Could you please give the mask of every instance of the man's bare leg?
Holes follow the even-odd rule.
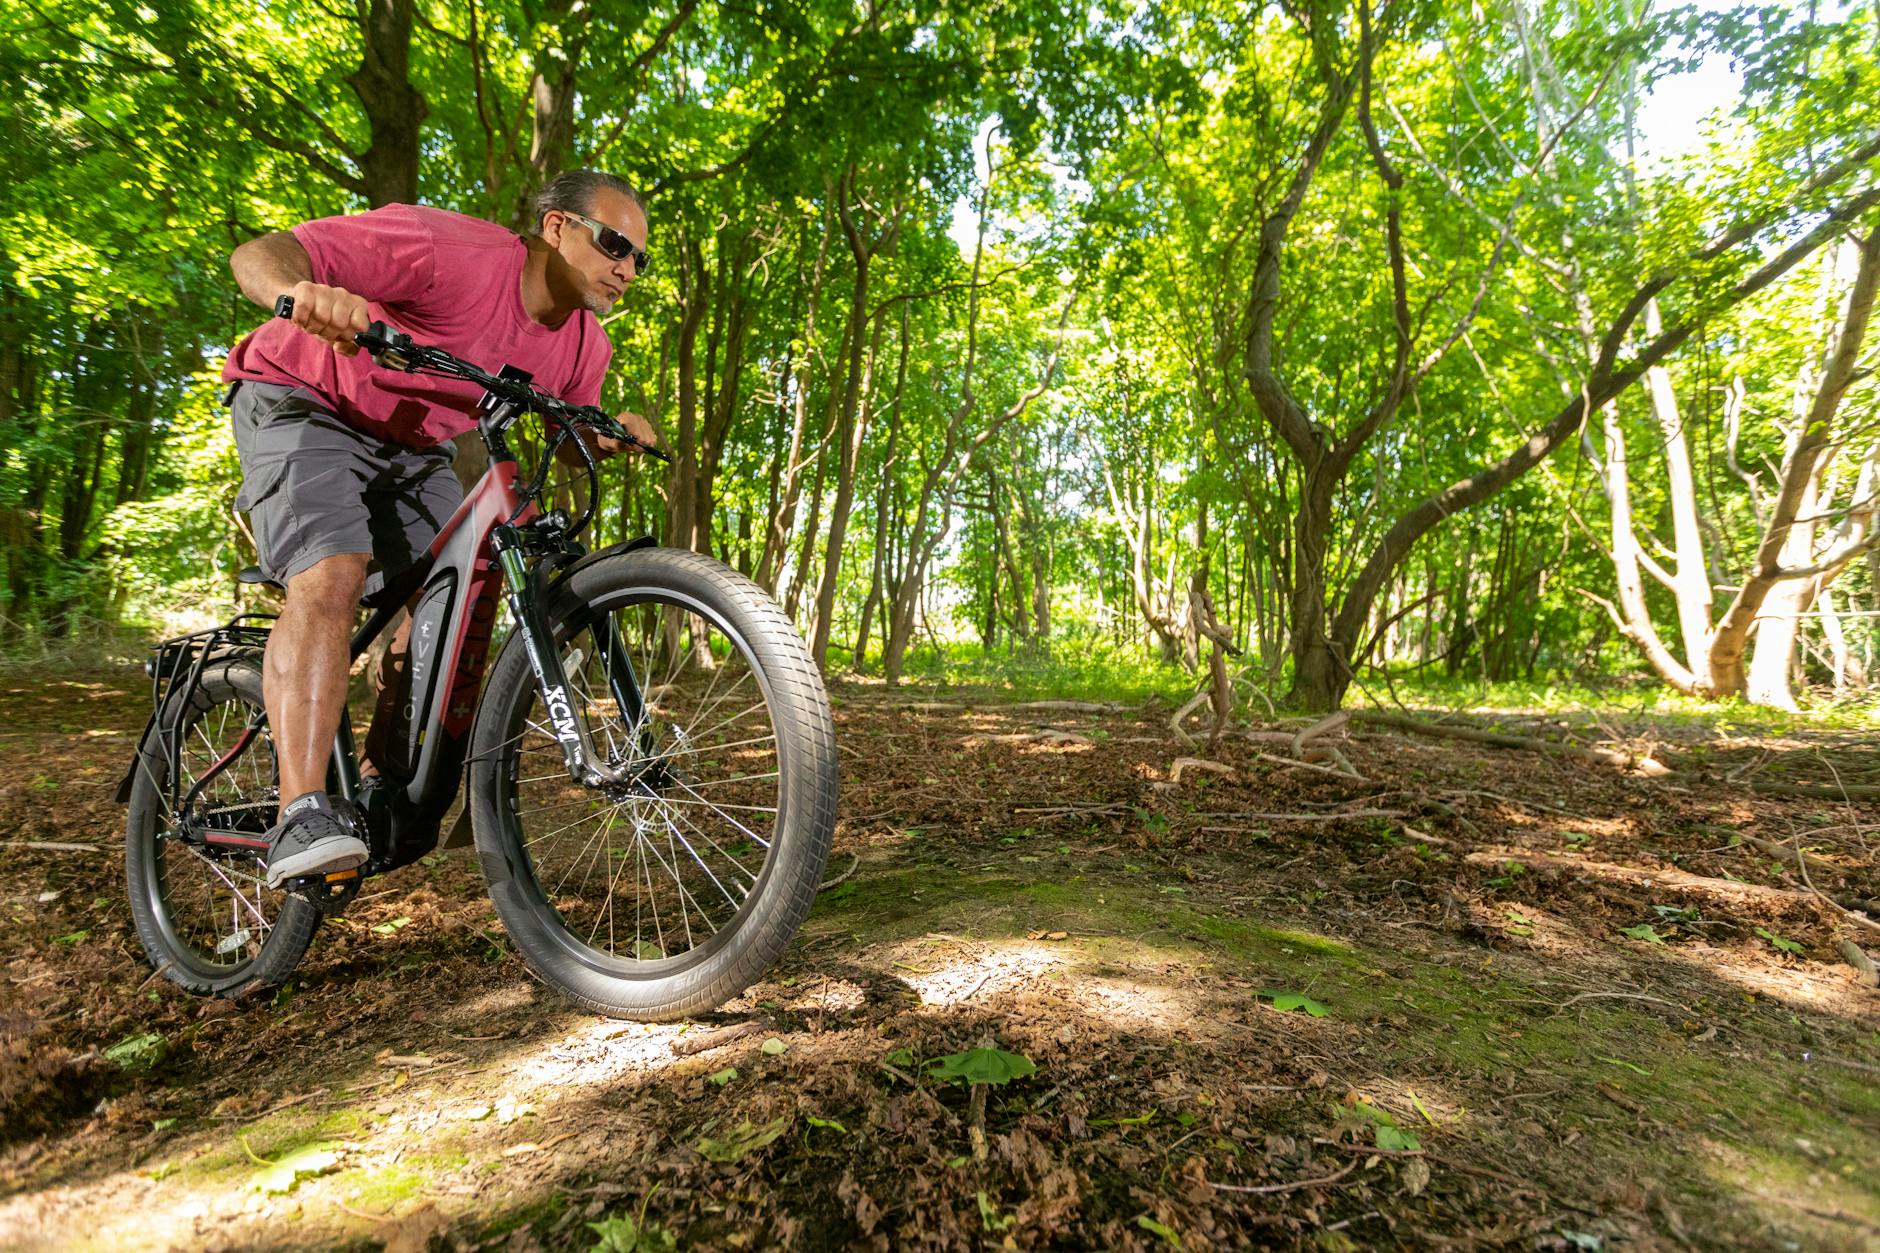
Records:
[[[349,643],[359,599],[363,589],[370,554],[350,553],[327,557],[288,580],[285,606],[270,635],[264,658],[264,693],[280,774],[280,802],[284,804],[309,792],[324,791],[331,751],[346,698],[350,668]]]

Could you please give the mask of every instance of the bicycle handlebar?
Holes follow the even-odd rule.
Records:
[[[671,455],[630,435],[613,417],[597,407],[571,405],[521,379],[492,374],[440,348],[415,343],[410,336],[376,320],[364,331],[355,333],[353,340],[381,367],[411,373],[429,373],[473,382],[500,399],[569,427],[586,426],[607,437],[636,448],[662,462],[672,462]],[[274,313],[277,318],[292,319],[295,298],[284,294],[275,301]]]

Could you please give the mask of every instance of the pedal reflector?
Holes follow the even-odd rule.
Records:
[[[353,867],[341,871],[329,873],[324,876],[325,883],[333,883],[358,878],[359,871],[357,867]]]

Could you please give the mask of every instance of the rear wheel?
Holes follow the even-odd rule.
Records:
[[[569,701],[587,721],[598,753],[627,773],[624,784],[595,790],[571,781],[519,635],[510,638],[494,667],[476,722],[469,798],[479,856],[505,928],[533,969],[585,1006],[610,1015],[651,1021],[712,1009],[743,991],[782,955],[813,903],[835,825],[836,777],[833,724],[820,676],[788,619],[756,585],[718,561],[687,551],[647,549],[607,558],[572,573],[553,593],[547,617],[569,681]],[[633,718],[629,668],[642,695],[644,715]]]
[[[168,761],[153,732],[140,749],[129,805],[126,856],[129,897],[139,938],[152,965],[172,981],[194,993],[238,998],[283,981],[299,963],[318,925],[320,914],[307,900],[265,886],[265,868],[258,852],[208,847],[183,837],[177,817],[169,810]],[[209,663],[177,726],[182,745],[179,797],[222,758],[241,745],[241,750],[191,807],[192,821],[256,840],[264,838],[278,805],[278,777],[272,743],[263,719],[262,676],[255,662],[240,659]],[[179,711],[167,703],[158,723],[164,724]]]

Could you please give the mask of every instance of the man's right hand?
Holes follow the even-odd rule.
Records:
[[[303,330],[330,343],[338,353],[350,356],[360,351],[352,336],[367,329],[370,320],[365,299],[342,288],[302,280],[284,293],[294,299],[292,322]]]

